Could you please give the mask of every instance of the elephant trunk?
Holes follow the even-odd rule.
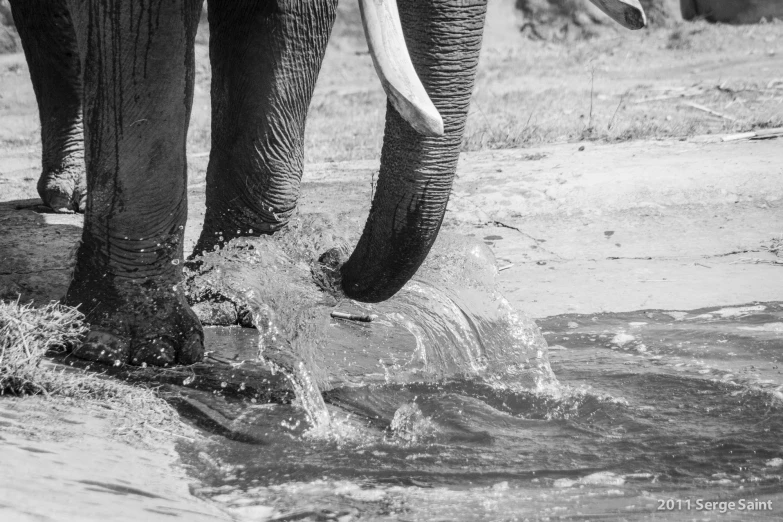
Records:
[[[367,302],[378,302],[391,297],[411,278],[427,256],[441,226],[455,173],[480,51],[487,0],[398,0],[402,28],[413,65],[423,85],[442,118],[444,132],[442,136],[423,136],[407,123],[390,102],[387,106],[385,133],[377,189],[363,233],[353,253],[341,270],[343,289],[348,297]]]

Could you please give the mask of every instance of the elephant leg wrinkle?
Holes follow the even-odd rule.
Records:
[[[252,1],[214,0],[209,3],[212,121],[212,144],[207,176],[205,224],[194,253],[209,251],[238,236],[254,236],[275,232],[285,225],[297,207],[304,161],[303,150],[305,119],[336,14],[336,0],[260,2]]]
[[[91,325],[91,331],[77,355],[102,362],[165,365],[200,360],[203,352],[203,335],[200,323],[188,306],[181,287],[184,227],[187,214],[185,141],[192,102],[194,73],[194,40],[201,7],[200,0],[175,3],[162,0],[147,2],[141,8],[130,2],[85,0],[74,11],[78,27],[87,27],[84,63],[84,98],[87,184],[89,189],[83,234],[74,275],[64,302],[81,307]]]
[[[36,187],[43,203],[57,212],[84,211],[86,203],[86,183],[84,167],[84,149],[82,115],[82,92],[81,70],[74,26],[69,13],[66,0],[11,0],[11,6],[15,23],[21,38],[38,106],[41,126],[42,170]]]
[[[194,90],[194,44],[202,0],[124,2],[120,0],[69,0],[70,22],[62,0],[45,6],[65,15],[55,24],[70,35],[59,56],[51,42],[44,51],[61,57],[71,104],[65,119],[73,130],[81,124],[78,99],[83,107],[84,149],[87,192],[84,227],[74,275],[64,302],[81,308],[93,328],[79,355],[104,362],[164,365],[197,361],[203,354],[203,329],[184,298],[182,279],[184,226],[187,214],[186,137]],[[335,18],[337,0],[209,0],[212,119],[212,143],[207,174],[205,222],[194,255],[214,250],[236,237],[266,235],[284,228],[297,207],[302,173],[305,120]],[[412,66],[443,121],[443,135],[421,135],[389,104],[378,185],[364,233],[350,257],[341,249],[338,266],[327,263],[316,276],[326,289],[368,302],[384,301],[396,293],[421,266],[439,232],[456,168],[481,46],[487,0],[398,0],[401,26]],[[54,149],[76,154],[81,142],[66,139]],[[33,78],[38,88],[57,82],[45,73]],[[36,39],[44,28],[28,17],[30,27]],[[78,70],[83,72],[83,90],[78,87]],[[47,96],[39,97],[43,117]],[[74,33],[79,59],[74,59]],[[32,50],[27,60],[37,63]]]

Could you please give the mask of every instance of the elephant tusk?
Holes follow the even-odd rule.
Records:
[[[359,4],[366,38],[376,71],[389,100],[402,117],[419,133],[428,136],[440,136],[444,134],[443,120],[425,90],[412,64],[404,38],[397,5],[395,0],[359,0]]]
[[[642,7],[638,0],[589,0],[596,6],[615,21],[624,27],[633,30],[644,28],[647,24],[646,16]]]

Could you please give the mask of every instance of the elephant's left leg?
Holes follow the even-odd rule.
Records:
[[[80,306],[91,326],[86,342],[75,352],[76,356],[102,362],[163,365],[196,362],[203,355],[203,333],[200,323],[188,306],[181,286],[184,227],[187,214],[186,184],[186,137],[192,102],[194,75],[194,42],[202,0],[150,0],[138,3],[119,0],[72,0],[78,27],[86,27],[84,92],[86,158],[88,197],[82,241],[78,250],[75,271],[64,302]]]
[[[42,159],[42,170],[37,186],[38,192],[44,204],[57,211],[84,211],[86,196],[82,116],[82,88],[80,60],[74,27],[68,8],[66,0],[11,0],[13,18],[21,39],[38,105],[41,127]]]
[[[303,167],[303,148],[305,119],[336,13],[336,0],[209,0],[212,119],[212,145],[207,174],[205,225],[194,253],[210,250],[237,236],[269,234],[285,225],[296,207]]]

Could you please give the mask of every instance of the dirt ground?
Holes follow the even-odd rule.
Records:
[[[112,520],[134,522],[141,520],[165,520],[175,517],[202,522],[229,521],[234,519],[216,506],[191,496],[185,470],[178,466],[172,438],[162,434],[152,445],[128,444],[117,437],[118,417],[114,411],[94,404],[72,403],[34,398],[17,399],[3,398],[0,402],[0,460],[3,464],[0,476],[0,519],[14,522],[84,520]]]
[[[646,309],[681,310],[783,300],[781,242],[783,235],[783,138],[723,140],[724,135],[783,127],[783,24],[731,27],[690,24],[636,33],[616,32],[594,40],[565,44],[527,40],[500,3],[491,3],[488,33],[458,172],[444,226],[490,244],[497,257],[503,292],[515,306],[536,318],[568,313],[588,314]],[[62,296],[67,286],[83,217],[51,213],[41,207],[34,188],[41,164],[37,114],[23,55],[0,55],[0,297],[42,303]],[[315,94],[307,130],[307,161],[300,212],[338,215],[360,227],[367,215],[380,152],[385,102],[366,49],[343,12]],[[13,471],[0,479],[0,491],[33,498],[23,479],[30,459],[48,459],[46,484],[31,482],[59,495],[84,495],[87,488],[75,468],[70,479],[60,475],[54,460],[69,452],[75,460],[88,458],[67,441],[91,431],[91,444],[102,445],[101,428],[84,427],[36,444],[18,428],[20,402],[0,401],[0,439]],[[204,180],[209,140],[209,71],[204,34],[197,48],[198,74],[189,142],[190,210],[186,249],[194,243],[203,214]],[[172,463],[164,450],[155,454],[134,453],[127,458],[156,461],[138,468],[143,475],[128,479],[117,466],[107,468],[105,482],[143,483]],[[156,510],[158,498],[117,494],[112,501],[142,498]],[[105,441],[107,455],[116,454],[118,442]],[[169,483],[175,492],[165,498],[184,498],[187,494]],[[24,423],[47,422],[25,414]],[[204,518],[224,516],[204,508]],[[0,513],[11,501],[0,496]],[[15,520],[38,519],[35,511]],[[78,421],[96,416],[90,411]]]

